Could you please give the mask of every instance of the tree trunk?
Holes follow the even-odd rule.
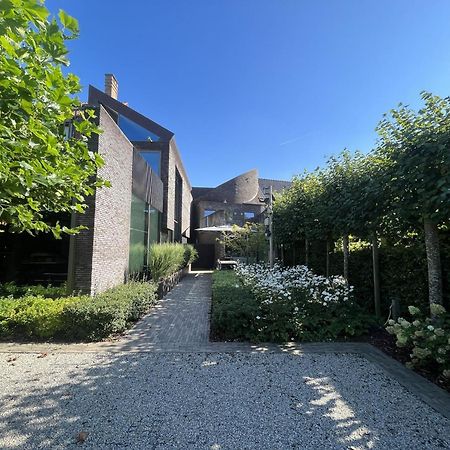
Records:
[[[330,275],[330,248],[331,246],[330,241],[327,237],[326,244],[326,277],[329,277]]]
[[[349,237],[346,233],[343,237],[343,257],[344,255],[343,262],[343,274],[345,279],[348,285],[349,279]]]
[[[309,266],[309,245],[310,247],[309,240],[307,239],[305,239],[305,264],[308,268]]]
[[[380,285],[379,262],[379,254],[378,239],[377,234],[375,231],[372,238],[372,249],[373,271],[374,293],[374,300],[375,312],[377,317],[381,317],[381,306]]]
[[[442,275],[440,254],[438,228],[437,224],[429,220],[424,220],[425,241],[428,270],[429,303],[433,303],[442,304],[443,300],[442,279]]]

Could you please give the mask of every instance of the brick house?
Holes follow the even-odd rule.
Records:
[[[274,192],[279,192],[289,187],[291,183],[286,181],[272,180],[260,178],[257,170],[253,169],[229,180],[214,188],[202,187],[192,187],[193,198],[191,219],[192,239],[199,252],[199,259],[198,264],[203,267],[214,267],[217,259],[223,256],[224,249],[218,240],[222,231],[230,229],[232,225],[242,226],[247,222],[263,222],[262,214],[266,206],[264,202],[265,193],[271,185]]]
[[[86,199],[88,207],[85,214],[65,215],[57,218],[63,226],[86,226],[85,230],[74,236],[65,236],[59,241],[48,235],[31,236],[26,233],[16,234],[0,233],[0,282],[15,281],[20,284],[57,283],[67,281],[69,289],[90,294],[98,293],[123,282],[129,274],[140,272],[146,267],[149,245],[160,242],[192,242],[200,251],[200,263],[204,268],[212,265],[217,253],[214,247],[215,236],[194,229],[215,225],[242,224],[259,216],[265,207],[261,199],[265,187],[270,184],[278,191],[291,183],[260,179],[256,169],[238,176],[214,188],[192,188],[175,141],[174,133],[136,111],[118,99],[118,83],[113,74],[106,74],[104,92],[90,85],[86,107],[95,109],[97,126],[104,132],[88,141],[89,151],[100,153],[105,163],[98,171],[98,176],[110,182],[110,187],[97,188],[93,196]]]
[[[98,189],[91,198],[88,213],[74,216],[74,225],[85,225],[88,229],[71,238],[68,269],[68,287],[93,293],[102,291],[123,281],[127,274],[141,272],[146,265],[148,247],[153,243],[164,242],[186,242],[190,235],[191,186],[172,132],[134,110],[118,100],[118,83],[113,74],[106,74],[105,79],[105,93],[89,85],[88,106],[96,108],[98,125],[104,132],[90,142],[90,149],[103,156],[105,163],[97,174],[110,182],[111,187]]]
[[[98,176],[109,181],[112,186],[96,189],[94,195],[87,199],[88,208],[86,214],[58,217],[62,225],[83,226],[87,227],[76,236],[66,237],[57,241],[47,235],[32,237],[23,233],[19,235],[4,233],[0,238],[0,281],[16,280],[20,283],[42,283],[66,281],[70,289],[92,294],[122,283],[128,274],[142,271],[145,265],[149,244],[160,242],[187,242],[190,236],[191,186],[172,132],[139,113],[118,100],[118,82],[112,74],[106,74],[105,79],[105,93],[90,85],[87,106],[96,110],[96,123],[104,132],[88,141],[89,150],[100,154],[106,163],[98,171]]]

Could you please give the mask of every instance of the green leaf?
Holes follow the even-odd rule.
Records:
[[[77,33],[79,32],[79,28],[78,21],[74,18],[66,13],[64,10],[60,9],[58,15],[61,22],[64,28],[66,28],[72,32],[73,33]]]

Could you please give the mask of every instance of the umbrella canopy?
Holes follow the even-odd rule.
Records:
[[[209,232],[229,232],[233,231],[233,226],[231,225],[224,225],[220,226],[213,226],[209,227],[197,228],[196,231]]]

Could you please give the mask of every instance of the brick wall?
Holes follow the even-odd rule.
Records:
[[[95,195],[89,199],[89,209],[86,214],[77,216],[77,224],[83,224],[90,227],[75,237],[73,247],[73,286],[75,290],[79,290],[91,294],[98,293],[123,282],[128,269],[132,180],[133,147],[102,106],[98,112],[100,128],[104,131],[101,135],[90,142],[91,151],[98,148],[98,152],[104,157],[105,165],[98,171],[98,175],[111,183],[111,187],[97,189]]]
[[[175,195],[175,175],[177,169],[182,179],[182,234],[187,237],[190,237],[190,216],[192,199],[191,186],[185,170],[177,147],[174,139],[171,139],[168,149],[163,152],[162,159],[162,164],[161,177],[164,183],[164,204],[163,227],[173,231],[174,227]]]

